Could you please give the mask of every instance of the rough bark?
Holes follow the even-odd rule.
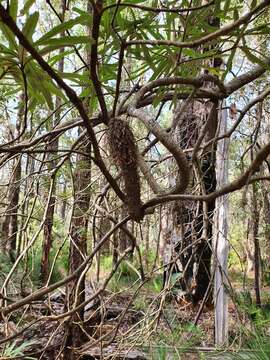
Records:
[[[89,157],[78,153],[76,163],[76,168],[74,174],[74,197],[73,212],[71,220],[70,237],[69,262],[69,274],[73,273],[83,262],[87,254],[88,222],[89,216],[88,212],[91,196],[91,187],[89,186],[91,182],[91,145],[88,138],[85,138],[81,150],[85,153],[89,154]],[[66,334],[64,354],[64,358],[68,360],[73,360],[77,358],[75,349],[83,344],[85,340],[85,334],[83,330],[84,314],[84,307],[81,307],[80,310],[71,315],[66,326]],[[68,309],[74,308],[85,301],[85,273],[80,273],[78,277],[67,285],[66,290],[66,305]],[[87,1],[87,9],[88,13],[92,13],[92,7],[90,1]],[[90,65],[90,50],[86,54],[86,62]],[[84,105],[88,114],[90,110],[86,101]],[[88,31],[90,35],[90,27]]]
[[[207,202],[200,202],[196,203],[187,201],[176,201],[171,208],[171,223],[169,227],[171,242],[173,246],[172,252],[173,266],[172,272],[181,272],[180,286],[186,297],[194,303],[197,303],[207,295],[207,301],[211,301],[212,293],[210,285],[213,229],[213,216],[215,208],[215,199]],[[216,162],[215,155],[215,146],[205,148],[204,151],[200,150],[201,145],[208,142],[214,138],[217,130],[218,110],[218,101],[200,102],[194,101],[191,96],[180,105],[176,106],[171,132],[176,141],[182,149],[194,148],[190,158],[192,165],[192,179],[189,185],[191,191],[206,195],[212,193],[216,188],[216,183],[215,166]],[[219,19],[210,15],[206,18],[209,24],[218,28],[220,24]],[[208,74],[206,70],[202,76],[205,76],[204,87],[211,89],[213,83],[208,81]],[[211,64],[206,64],[217,68],[222,64],[219,58],[214,58]]]
[[[173,260],[173,267],[167,268],[167,271],[179,272],[181,275],[180,286],[186,297],[195,303],[203,298],[208,287],[210,278],[211,268],[211,241],[213,233],[212,225],[215,202],[211,201],[207,204],[202,202],[182,201],[176,201],[169,209],[169,217],[166,231],[172,245],[171,254],[171,260]],[[179,145],[182,149],[195,148],[201,133],[198,129],[205,128],[204,136],[206,141],[213,137],[216,131],[217,121],[217,104],[201,104],[188,100],[189,102],[175,109],[175,114],[173,122],[172,133]],[[200,188],[201,193],[207,194],[215,190],[216,186],[215,171],[215,155],[211,148],[207,150],[194,160],[192,181],[190,184],[190,191]],[[172,185],[175,180],[172,176],[170,180]]]
[[[82,155],[78,155],[76,163],[76,167],[74,175],[74,195],[75,195],[73,212],[71,221],[70,238],[69,267],[69,273],[73,273],[82,263],[87,253],[87,239],[88,217],[88,211],[91,194],[89,186],[91,179],[91,169],[90,156],[86,157]],[[84,314],[84,309],[83,306],[80,310],[70,317],[67,328],[65,359],[74,359],[74,353],[73,349],[81,345],[85,336],[81,328],[83,326]],[[85,275],[79,276],[66,287],[66,298],[67,308],[70,309],[82,303],[85,299]],[[90,151],[89,145],[86,150]]]

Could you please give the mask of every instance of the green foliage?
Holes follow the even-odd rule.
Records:
[[[7,290],[7,292],[11,294],[19,292],[20,286],[20,282],[23,275],[24,271],[22,263],[20,263],[16,270],[15,270],[13,274],[12,279],[9,283]],[[0,286],[2,286],[5,280],[7,274],[9,273],[13,266],[13,264],[11,261],[9,256],[2,253],[0,253]]]
[[[151,359],[165,359],[163,360],[172,359],[182,359],[188,358],[191,354],[184,354],[190,349],[195,346],[199,343],[200,339],[203,335],[201,329],[189,323],[183,326],[179,324],[171,329],[171,331],[158,329],[156,336],[157,342],[153,344],[147,349],[149,353]],[[200,357],[201,360],[205,357]]]
[[[1,252],[0,255],[0,274],[7,274],[11,269],[13,264],[12,263],[9,256]]]
[[[123,260],[119,266],[115,275],[117,280],[118,281],[122,280],[124,283],[128,283],[131,284],[140,278],[138,271],[135,266],[131,262],[127,260]]]
[[[165,346],[161,346],[159,347],[154,349],[153,353],[151,354],[151,358],[154,360],[154,359],[167,360],[169,355],[173,351],[169,351]]]
[[[17,341],[15,341],[6,346],[2,353],[2,357],[3,357],[6,359],[11,359],[16,358],[16,359],[21,356],[23,356],[24,359],[29,360],[33,360],[37,359],[32,357],[26,356],[24,355],[24,351],[30,346],[34,344],[34,342],[32,341],[26,341],[19,345],[17,345]]]
[[[27,273],[31,280],[36,286],[40,286],[40,267],[42,254],[42,250],[40,246],[38,247],[36,246],[29,254],[27,258]],[[68,264],[68,247],[66,244],[62,249],[61,253],[57,260],[53,269],[52,274],[50,280],[50,284],[54,283],[62,279],[67,272]],[[50,255],[50,268],[51,268],[53,261],[58,249],[58,245],[55,244],[51,250]]]
[[[169,346],[181,347],[182,352],[191,347],[199,344],[203,335],[202,330],[197,326],[191,323],[181,324],[177,321],[178,322],[171,323],[171,331],[165,330],[158,330],[157,334],[158,340],[159,338],[160,343],[165,344]]]
[[[270,337],[265,335],[262,335],[258,333],[254,333],[250,338],[246,345],[248,349],[247,351],[238,351],[240,352],[236,354],[231,358],[238,360],[269,360],[270,356]]]
[[[149,304],[148,303],[145,296],[139,296],[135,298],[133,304],[133,308],[138,311],[146,311],[148,307]]]
[[[162,291],[163,285],[163,275],[158,275],[160,276],[155,276],[152,281],[153,287],[156,293],[160,293]]]

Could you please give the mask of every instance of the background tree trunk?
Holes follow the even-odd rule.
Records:
[[[14,159],[9,182],[9,187],[7,193],[7,203],[6,214],[2,226],[2,235],[4,239],[3,249],[6,254],[8,254],[11,261],[14,262],[16,257],[16,247],[18,228],[18,217],[19,201],[20,193],[21,169],[22,165],[21,160],[21,154]],[[24,111],[25,107],[24,103],[25,97],[22,93],[19,98],[18,110],[14,134],[13,139],[16,143],[16,138],[21,137],[21,132],[23,127],[22,123],[24,115]]]
[[[83,262],[87,253],[88,223],[89,217],[88,210],[90,205],[91,193],[91,145],[87,136],[85,136],[81,149],[87,156],[80,154],[77,155],[76,166],[73,179],[74,197],[73,211],[71,220],[70,237],[69,262],[69,274],[73,273]],[[76,359],[75,348],[83,344],[85,340],[85,334],[83,330],[84,314],[84,308],[83,306],[70,317],[66,327],[66,336],[64,354],[64,358],[68,360]],[[77,278],[66,286],[66,302],[68,310],[77,306],[84,302],[85,298],[85,274],[81,274]],[[92,14],[92,6],[89,0],[87,3],[87,13]],[[90,65],[90,49],[86,53],[86,62]],[[89,114],[89,101],[89,97],[85,102],[85,109]],[[91,30],[89,25],[88,30],[88,34],[90,37]],[[80,136],[80,127],[79,134]]]
[[[52,246],[53,240],[53,220],[55,211],[56,193],[56,186],[55,181],[56,173],[53,173],[52,184],[53,188],[51,192],[51,196],[49,200],[49,205],[44,224],[43,235],[42,253],[41,262],[40,277],[41,283],[45,285],[47,283],[50,271],[50,254]],[[58,149],[59,142],[57,137],[48,145],[48,149],[53,152],[47,156],[51,159],[48,165],[48,172],[52,171],[56,165],[56,161],[50,158],[55,157],[55,153]],[[55,114],[53,124],[54,127],[60,123],[61,112],[60,108],[61,104],[61,99],[58,97],[56,97],[55,106]],[[66,7],[66,0],[61,0],[61,17],[64,22]],[[64,58],[61,58],[58,64],[58,72],[61,74],[64,70]],[[65,49],[63,48],[59,49],[59,54],[63,53]],[[65,31],[61,31],[60,37],[65,36]]]
[[[214,257],[213,261],[215,277],[214,295],[215,313],[215,344],[218,346],[222,346],[227,345],[228,337],[228,296],[227,292],[228,280],[228,257],[229,249],[228,234],[229,230],[228,226],[229,206],[229,201],[228,196],[224,196],[216,199],[216,209],[214,217],[214,240],[213,245],[214,253]],[[217,187],[219,188],[228,183],[228,139],[223,139],[217,144],[216,161],[216,169]],[[219,135],[226,133],[228,119],[227,110],[223,110],[220,114]]]
[[[80,265],[84,260],[87,253],[88,212],[91,195],[91,190],[89,186],[91,179],[90,145],[87,145],[83,150],[89,152],[89,157],[85,157],[84,155],[78,155],[76,163],[76,168],[74,174],[74,203],[73,212],[71,220],[70,237],[69,268],[69,274],[73,273]],[[81,307],[79,311],[76,312],[71,316],[67,325],[66,344],[65,359],[74,359],[74,353],[73,349],[81,345],[85,339],[85,335],[82,330],[84,317],[84,307]],[[66,298],[67,308],[71,309],[83,303],[85,299],[85,275],[79,276],[66,287]]]

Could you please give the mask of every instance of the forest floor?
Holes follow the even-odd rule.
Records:
[[[85,359],[192,359],[223,359],[228,358],[228,353],[216,355],[214,348],[214,310],[212,305],[204,306],[200,314],[200,304],[194,306],[190,303],[180,300],[177,295],[169,293],[165,294],[160,288],[160,276],[143,286],[139,286],[139,281],[123,276],[114,278],[108,289],[94,301],[87,305],[85,315],[85,330],[88,335],[88,339],[78,350],[78,358]],[[36,301],[23,312],[19,311],[11,316],[5,324],[0,327],[0,340],[7,336],[11,338],[9,345],[1,352],[5,355],[18,353],[17,357],[1,357],[1,359],[22,358],[21,354],[33,359],[63,359],[60,354],[62,350],[63,340],[65,336],[66,322],[55,318],[64,312],[64,290],[59,289],[43,301]],[[243,279],[238,273],[232,274],[232,287],[239,296],[229,302],[229,333],[230,349],[237,350],[245,344],[247,331],[253,332],[252,322],[259,320],[265,328],[270,330],[269,316],[262,318],[253,305],[253,300],[244,294],[251,294],[252,288],[252,279],[247,277],[246,286],[247,292],[243,292]],[[262,288],[263,305],[269,304],[270,286]],[[93,294],[93,284],[87,283],[86,298]]]

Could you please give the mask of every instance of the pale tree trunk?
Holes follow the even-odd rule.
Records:
[[[253,245],[254,251],[253,257],[254,259],[254,287],[256,302],[256,306],[261,306],[260,285],[260,274],[261,262],[259,238],[260,211],[260,205],[258,189],[258,185],[255,183],[252,184],[251,203],[251,216],[250,220],[251,226],[251,237]],[[262,104],[258,104],[257,109],[257,118],[260,123],[262,116]],[[251,149],[251,161],[254,161],[254,156],[253,149]]]
[[[33,184],[33,179],[31,179],[31,176],[28,176],[24,183],[24,188],[21,192],[22,204],[20,208],[21,218],[24,219],[26,218],[31,200],[34,191]],[[20,252],[24,250],[25,246],[25,241],[26,235],[23,230],[25,226],[25,221],[19,222],[20,227],[18,231],[17,242],[16,258],[19,256]],[[30,175],[34,173],[35,167],[35,160],[31,156],[27,154],[26,159],[24,170],[21,170],[26,174]],[[29,119],[29,135],[32,135],[33,131],[32,119]]]
[[[18,216],[17,211],[18,213],[19,199],[20,188],[21,170],[21,160],[20,156],[15,159],[10,180],[7,199],[8,205],[6,211],[6,215],[2,227],[2,233],[5,240],[4,243],[4,251],[8,254],[11,261],[15,261],[16,247],[16,243],[18,228]]]
[[[269,186],[267,182],[263,182],[260,184],[262,193],[263,209],[262,211],[263,215],[262,219],[264,224],[264,230],[263,234],[264,240],[264,247],[262,267],[261,269],[262,273],[262,278],[269,275],[270,267],[270,201]],[[262,141],[265,145],[269,141],[270,133],[270,129],[269,118],[264,129],[263,127]],[[267,176],[269,172],[269,165],[265,163],[262,169],[262,175]],[[264,105],[262,103],[261,107]]]
[[[55,211],[56,193],[56,187],[55,180],[56,174],[54,171],[52,180],[53,182],[53,187],[49,201],[48,209],[46,214],[46,218],[44,222],[43,237],[42,252],[40,273],[40,277],[41,283],[45,285],[47,283],[50,271],[50,254],[52,246],[53,240],[53,220]],[[55,107],[56,109],[53,125],[54,127],[59,123],[61,114],[60,105],[61,107],[61,99],[58,97],[56,97]],[[54,152],[58,150],[58,138],[55,138],[47,148],[47,150],[51,150]],[[66,4],[66,0],[61,0],[61,14],[63,21],[65,16]],[[61,58],[58,64],[58,70],[61,74],[64,70],[64,58]],[[52,159],[48,165],[48,171],[53,171],[56,164],[56,161]],[[47,155],[49,159],[54,156],[54,153]],[[60,54],[64,52],[64,48],[61,48],[59,52]],[[61,32],[61,37],[65,36],[65,31]]]
[[[20,155],[14,159],[13,164],[11,175],[9,182],[9,186],[7,194],[7,206],[6,213],[4,221],[2,225],[2,235],[5,240],[3,246],[4,252],[8,254],[11,261],[14,262],[16,255],[16,247],[18,228],[18,215],[19,201],[20,191],[21,169],[21,155]],[[25,98],[23,94],[20,97],[18,115],[17,113],[16,125],[14,135],[14,140],[21,136],[20,133],[22,129],[22,122],[24,114],[24,102]]]
[[[228,297],[226,288],[228,284],[228,254],[229,250],[228,233],[228,221],[229,205],[228,196],[226,195],[216,199],[216,209],[214,217],[214,242],[213,240],[214,257],[213,261],[215,277],[214,284],[215,323],[215,344],[218,346],[226,345],[228,340]],[[219,188],[228,183],[228,139],[225,138],[218,142],[216,154],[216,173],[217,187]],[[226,133],[228,120],[227,111],[223,109],[220,113],[219,135]]]

